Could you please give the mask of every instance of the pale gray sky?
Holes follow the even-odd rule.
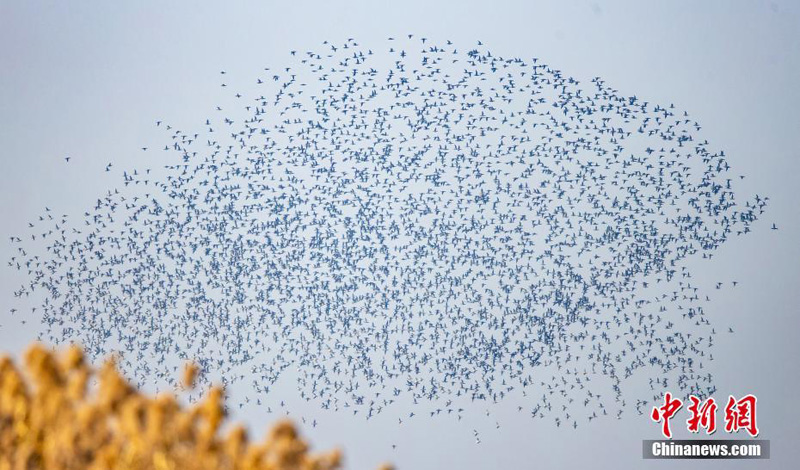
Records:
[[[17,234],[47,205],[57,213],[82,214],[106,189],[119,183],[119,174],[102,171],[109,161],[118,169],[157,165],[160,154],[143,155],[138,148],[158,142],[152,124],[158,118],[190,128],[219,100],[218,70],[247,81],[264,67],[283,63],[290,49],[306,50],[326,40],[382,43],[387,36],[411,33],[470,44],[479,39],[505,56],[538,57],[584,82],[598,75],[621,92],[688,110],[703,125],[703,136],[725,152],[735,174],[748,175],[738,188],[744,199],[756,193],[771,196],[768,213],[749,236],[731,239],[710,263],[699,263],[695,271],[701,280],[736,279],[740,286],[705,309],[712,320],[735,327],[737,334],[719,337],[713,365],[720,396],[757,394],[761,437],[772,441],[771,461],[642,461],[640,440],[659,438],[659,430],[647,417],[628,412],[622,420],[606,419],[571,430],[516,413],[515,404],[494,406],[490,423],[478,412],[457,423],[456,419],[414,420],[399,427],[392,415],[369,421],[320,410],[299,400],[291,382],[280,385],[275,397],[289,402],[293,417],[319,418],[320,426],[301,428],[316,448],[344,447],[349,468],[372,468],[386,459],[405,469],[577,468],[590,465],[601,468],[792,468],[800,455],[800,414],[794,401],[800,382],[797,305],[800,298],[800,206],[796,192],[800,164],[797,137],[800,126],[800,4],[791,1],[673,2],[394,1],[259,2],[153,1],[128,2],[0,0],[0,175],[1,258],[12,256],[8,237]],[[36,336],[38,324],[8,313],[16,305],[11,292],[21,281],[16,270],[0,269],[0,349],[17,352]],[[246,421],[257,435],[275,417],[254,406],[234,412],[233,418]],[[480,446],[473,443],[472,428],[484,429]],[[768,230],[773,221],[781,230]],[[493,429],[498,418],[503,428]]]

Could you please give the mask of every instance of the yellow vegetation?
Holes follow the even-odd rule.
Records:
[[[185,407],[171,393],[150,398],[131,387],[118,371],[112,359],[95,372],[89,367],[80,348],[72,347],[57,356],[40,345],[35,345],[24,354],[27,374],[23,374],[8,356],[0,357],[0,470],[286,470],[326,470],[340,467],[341,456],[338,450],[312,455],[292,424],[283,421],[274,426],[262,443],[250,443],[244,428],[237,425],[221,436],[220,428],[224,421],[223,390],[214,386],[198,404]],[[183,379],[185,387],[191,387],[198,369],[187,366]],[[93,376],[98,381],[97,389],[89,394],[88,385]]]

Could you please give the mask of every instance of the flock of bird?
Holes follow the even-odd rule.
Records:
[[[165,133],[164,168],[122,170],[120,185],[107,191],[80,217],[58,216],[48,208],[17,238],[12,265],[27,277],[15,295],[36,300],[32,311],[43,321],[42,338],[59,343],[79,340],[93,357],[117,352],[122,367],[138,382],[166,379],[183,359],[194,359],[206,376],[248,383],[259,403],[283,374],[293,377],[302,396],[325,407],[371,417],[401,400],[429,406],[420,416],[463,415],[469,402],[497,402],[515,397],[519,411],[571,426],[633,406],[640,408],[651,398],[627,395],[624,389],[638,380],[659,396],[665,388],[703,394],[713,390],[713,379],[704,366],[717,333],[702,310],[709,298],[693,282],[687,259],[708,258],[730,237],[747,233],[769,201],[763,196],[737,203],[727,158],[699,136],[701,126],[684,111],[621,94],[598,77],[584,84],[536,59],[505,58],[492,53],[481,43],[466,49],[409,35],[390,39],[375,51],[350,39],[340,44],[325,42],[318,51],[291,52],[288,66],[269,70],[235,94],[227,73],[221,72],[223,91],[236,108],[217,106],[197,131],[186,132],[159,120],[156,129]]]

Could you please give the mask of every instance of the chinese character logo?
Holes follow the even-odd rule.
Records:
[[[756,422],[756,396],[749,394],[737,401],[733,396],[730,395],[725,409],[726,432],[733,433],[737,432],[741,429],[745,429],[753,438],[759,434]]]
[[[682,406],[682,401],[678,398],[673,399],[672,394],[667,392],[665,396],[665,402],[663,406],[659,407],[654,407],[651,414],[652,421],[662,422],[662,434],[667,438],[672,438],[669,421],[673,416]]]
[[[691,404],[688,408],[692,416],[687,421],[687,427],[690,432],[698,433],[700,427],[705,428],[707,434],[713,434],[716,430],[716,412],[717,406],[714,398],[710,398],[701,404],[701,400],[692,394],[690,397]]]
[[[750,394],[738,400],[730,395],[725,408],[725,431],[729,433],[736,433],[741,429],[747,431],[752,437],[756,437],[759,433],[756,421],[756,406],[757,400],[754,395]],[[714,398],[710,397],[704,401],[694,395],[690,395],[687,409],[690,415],[686,422],[688,431],[694,433],[699,433],[701,428],[705,430],[706,434],[713,434],[716,430],[716,412],[718,407]],[[670,421],[683,406],[682,400],[667,392],[664,397],[664,405],[652,408],[651,418],[654,422],[661,423],[663,436],[668,439],[672,439],[672,433],[670,427]]]

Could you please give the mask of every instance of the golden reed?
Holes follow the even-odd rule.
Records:
[[[200,402],[191,406],[182,406],[172,393],[150,397],[137,391],[120,374],[113,360],[107,361],[97,372],[89,367],[80,348],[73,346],[56,356],[41,345],[33,345],[24,356],[27,374],[22,373],[8,356],[0,357],[0,470],[331,470],[341,467],[342,456],[338,450],[316,454],[309,453],[309,446],[299,436],[294,426],[287,421],[277,423],[262,442],[250,442],[244,427],[234,426],[222,436],[220,429],[224,423],[223,390],[214,386]],[[197,374],[197,368],[190,365],[184,370],[183,385],[191,387]],[[88,385],[93,376],[97,381],[96,390],[89,394]]]

